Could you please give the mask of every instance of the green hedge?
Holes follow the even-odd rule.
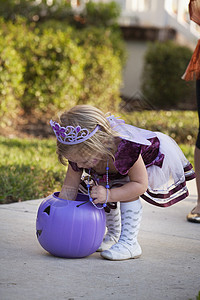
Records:
[[[187,83],[183,80],[181,78],[187,66],[192,55],[192,51],[187,47],[178,45],[171,41],[165,42],[158,42],[150,43],[145,56],[144,63],[144,67],[142,79],[142,91],[144,95],[152,105],[156,108],[171,108],[176,107],[184,108],[184,103],[187,102],[193,101],[195,88],[194,87],[194,83],[192,82]]]
[[[0,11],[0,16],[6,20],[10,20],[15,21],[19,16],[24,17],[30,22],[42,23],[48,20],[57,20],[67,22],[67,23],[79,28],[90,26],[105,27],[116,26],[118,17],[120,16],[120,5],[114,1],[111,1],[107,3],[99,2],[95,3],[95,2],[89,0],[81,6],[77,9],[73,9],[71,5],[71,1],[63,0],[55,0],[51,1],[43,0],[38,1],[32,0],[1,0]]]
[[[4,37],[0,33],[0,118],[4,115],[12,112],[12,116],[14,116],[18,105],[18,101],[19,101],[24,92],[24,85],[23,81],[24,65],[23,61],[21,57],[15,49],[12,41],[10,41],[9,37]]]
[[[9,114],[15,107],[22,108],[27,112],[37,110],[41,112],[56,111],[73,106],[79,103],[91,103],[103,109],[117,109],[118,105],[120,101],[119,90],[121,83],[121,75],[123,52],[123,45],[118,35],[109,28],[99,29],[95,27],[82,29],[81,31],[57,21],[42,23],[41,26],[37,26],[33,23],[28,23],[23,19],[20,18],[15,22],[0,20],[0,36],[1,40],[7,41],[8,48],[6,52],[4,43],[1,43],[0,50],[0,60],[4,75],[0,76],[0,96],[4,98],[3,109],[1,109],[1,114]],[[9,84],[9,89],[5,88],[7,81]],[[8,102],[10,108],[6,109]],[[7,62],[7,69],[5,63],[5,59]]]

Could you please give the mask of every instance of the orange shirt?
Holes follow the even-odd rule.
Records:
[[[193,54],[185,72],[181,79],[183,79],[187,81],[200,79],[200,40],[198,40],[198,42]]]
[[[183,79],[187,81],[191,80],[195,80],[200,79],[200,40],[199,40],[193,54],[185,72],[181,79]],[[200,25],[200,0],[190,0],[189,7],[189,9],[190,19]]]

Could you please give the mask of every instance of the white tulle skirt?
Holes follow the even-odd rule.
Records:
[[[155,165],[153,165],[147,168],[148,178],[148,190],[141,197],[145,200],[152,204],[163,207],[169,206],[187,197],[189,193],[186,185],[186,181],[195,178],[195,173],[190,162],[186,158],[181,150],[174,140],[168,136],[159,132],[155,132],[160,142],[160,153],[164,154],[164,158],[163,163],[161,168]]]

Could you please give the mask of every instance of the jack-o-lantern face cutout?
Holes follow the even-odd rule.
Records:
[[[95,252],[99,247],[103,239],[105,231],[105,215],[104,210],[98,210],[89,202],[83,205],[79,205],[88,200],[88,195],[78,194],[76,201],[65,200],[58,198],[58,193],[54,193],[54,194],[46,198],[41,204],[38,210],[36,225],[36,232],[38,240],[42,247],[47,251],[56,256],[72,258],[85,257]]]
[[[51,206],[50,205],[46,207],[43,212],[48,214],[49,216],[50,214],[50,208]],[[41,234],[42,232],[42,229],[37,229],[36,234],[38,238]]]

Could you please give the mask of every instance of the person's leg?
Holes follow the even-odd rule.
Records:
[[[121,230],[121,223],[120,208],[120,204],[118,201],[116,209],[111,209],[109,213],[105,212],[106,218],[106,222],[107,232],[105,236],[101,245],[97,251],[98,252],[105,251],[103,250],[108,250],[112,246],[118,242],[120,236]]]
[[[120,202],[121,214],[121,234],[118,242],[114,245],[108,250],[101,252],[101,256],[106,259],[113,260],[123,260],[132,258],[136,258],[140,256],[142,252],[141,248],[137,240],[137,237],[140,225],[142,213],[142,207],[141,203],[139,199],[131,202]]]
[[[188,214],[187,219],[188,221],[193,222],[200,223],[200,80],[197,80],[196,83],[196,89],[197,105],[198,109],[199,125],[199,130],[197,138],[195,150],[194,155],[195,169],[196,177],[197,195],[197,204],[195,208]]]
[[[200,215],[200,148],[195,147],[195,167],[196,177],[197,193],[198,198],[197,201],[197,206],[194,210],[195,213],[199,213]]]

